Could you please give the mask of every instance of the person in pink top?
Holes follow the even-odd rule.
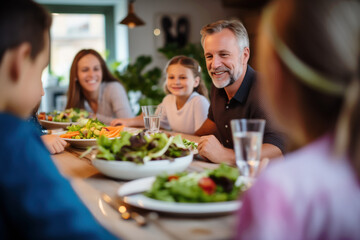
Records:
[[[292,152],[285,156],[285,161],[274,162],[263,171],[254,184],[242,197],[243,204],[238,215],[236,233],[236,239],[351,239],[360,239],[360,13],[360,2],[356,0],[278,0],[273,2],[263,11],[258,44],[258,65],[262,74],[261,83],[262,93],[267,99],[267,109],[274,114],[278,127],[287,133]]]

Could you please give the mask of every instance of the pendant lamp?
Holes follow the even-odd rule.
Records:
[[[129,28],[133,28],[137,26],[140,26],[146,24],[134,13],[134,9],[133,4],[135,2],[134,0],[130,0],[128,7],[128,14],[120,23],[120,24],[124,24],[128,26]]]

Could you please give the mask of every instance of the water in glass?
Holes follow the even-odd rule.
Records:
[[[146,129],[147,129],[151,132],[157,132],[159,130],[160,126],[160,116],[156,115],[154,116],[145,116],[143,117],[144,121],[144,125]]]
[[[235,132],[233,135],[235,155],[236,155],[236,162],[239,167],[246,162],[250,165],[251,170],[257,171],[256,170],[259,164],[261,151],[262,141],[262,133],[260,132],[254,132],[250,131],[248,132]]]
[[[145,128],[147,129],[149,133],[155,133],[159,132],[160,124],[160,119],[162,110],[162,106],[150,105],[146,106],[142,106],[142,111],[143,115],[144,123]]]
[[[262,119],[232,119],[231,122],[231,128],[233,136],[234,148],[235,153],[236,163],[242,175],[247,176],[254,175],[257,171],[260,161],[262,142],[265,124],[266,121]]]

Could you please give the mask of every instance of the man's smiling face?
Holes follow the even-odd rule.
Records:
[[[208,72],[212,80],[214,85],[218,88],[222,88],[226,87],[230,85],[239,79],[243,72],[242,64],[242,53],[240,49],[239,44],[234,34],[231,30],[227,29],[223,29],[222,31],[206,36],[203,43],[204,51]]]

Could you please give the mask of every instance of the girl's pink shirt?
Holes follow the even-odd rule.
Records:
[[[327,135],[297,151],[286,156],[285,161],[274,163],[267,168],[253,186],[243,197],[243,204],[239,212],[236,233],[236,239],[274,239],[278,240],[317,239],[360,239],[360,188],[359,183],[349,163],[348,159],[344,157],[340,158],[332,156],[333,146],[331,135]]]

